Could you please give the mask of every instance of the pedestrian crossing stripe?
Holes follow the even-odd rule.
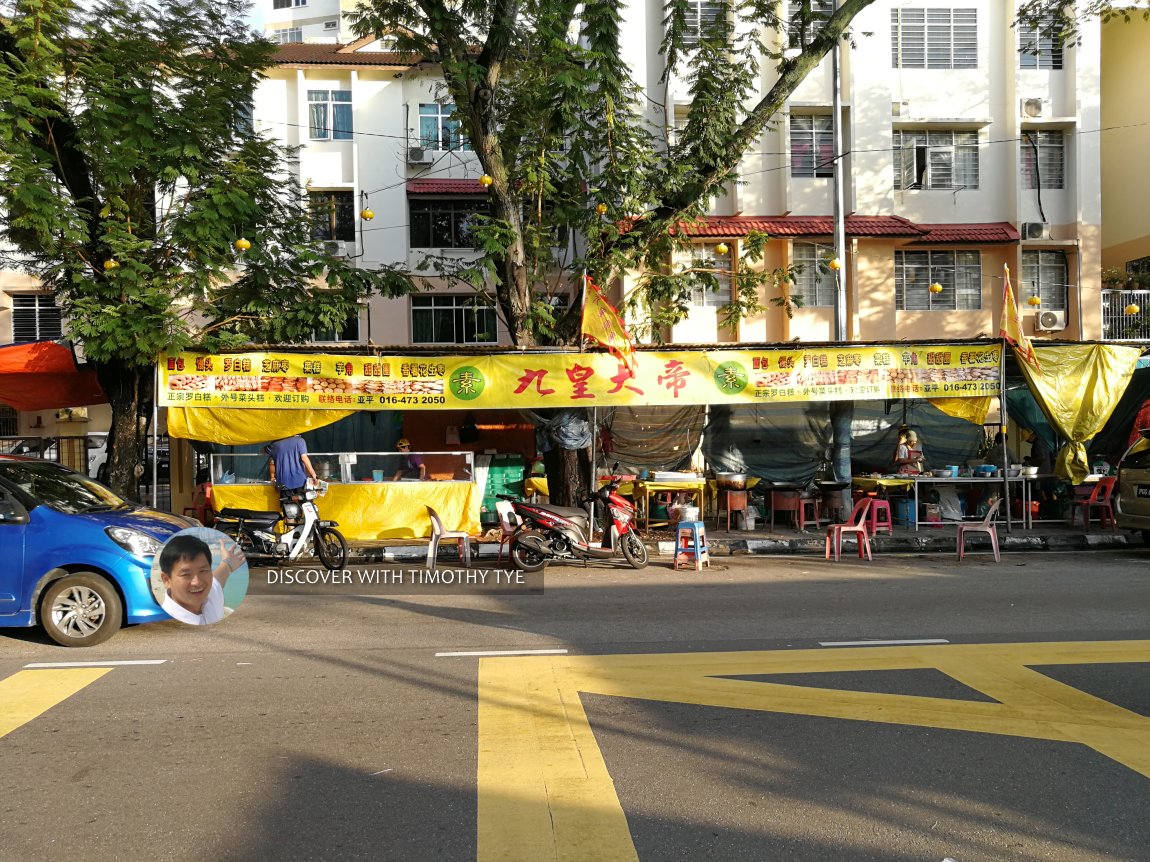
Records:
[[[580,699],[582,693],[659,701],[998,734],[1082,744],[1150,778],[1150,719],[1031,670],[1034,666],[1150,662],[1150,641],[958,645],[680,654],[486,658],[479,663],[477,860],[638,860],[624,813]],[[824,672],[912,670],[935,669],[997,701],[991,702],[843,690],[721,677]]]
[[[31,670],[23,670],[0,681],[0,739],[78,692],[110,671],[108,667]]]

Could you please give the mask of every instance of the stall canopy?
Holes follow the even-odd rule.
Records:
[[[106,403],[107,399],[98,382],[94,370],[77,364],[71,348],[66,344],[54,341],[41,341],[0,346],[0,402],[21,411],[47,410]]]

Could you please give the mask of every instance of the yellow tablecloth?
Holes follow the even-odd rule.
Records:
[[[700,518],[702,517],[705,503],[706,481],[701,478],[693,481],[662,481],[640,480],[635,483],[635,500],[641,511],[644,521],[645,529],[649,529],[651,523],[649,498],[653,494],[668,492],[687,494],[700,509]],[[670,523],[663,521],[657,521],[656,523]]]
[[[549,496],[549,490],[548,481],[545,476],[532,476],[525,479],[524,493],[526,497],[536,494],[543,496]],[[634,491],[634,482],[622,482],[619,487],[618,493],[624,496],[631,496]],[[600,485],[606,484],[608,480],[601,478]]]
[[[903,477],[884,477],[854,476],[851,483],[862,490],[867,491],[878,489],[911,489],[914,485],[914,478],[909,476]]]
[[[374,540],[398,538],[429,538],[433,530],[425,507],[430,506],[440,515],[446,530],[462,530],[474,535],[481,534],[480,517],[481,495],[477,486],[469,482],[363,482],[349,484],[331,483],[326,494],[316,501],[322,519],[337,520],[341,533],[349,540]],[[212,502],[215,509],[236,508],[275,511],[279,508],[278,496],[271,484],[213,484]]]

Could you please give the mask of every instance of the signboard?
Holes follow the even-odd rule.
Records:
[[[719,404],[998,396],[1000,344],[980,345],[895,345],[876,347],[771,348],[746,350],[639,352],[634,373],[609,353],[510,353],[497,355],[416,357],[275,353],[209,354],[183,353],[160,358],[160,404],[165,406],[391,410],[502,409],[583,406]]]

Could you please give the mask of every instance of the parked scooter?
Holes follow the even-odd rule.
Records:
[[[622,556],[634,569],[644,568],[648,562],[648,550],[635,529],[635,506],[617,493],[621,479],[615,478],[583,501],[584,505],[594,501],[605,507],[610,519],[607,546],[594,545],[589,542],[591,520],[589,512],[584,509],[529,503],[507,495],[500,495],[500,499],[511,502],[522,523],[509,542],[510,557],[516,568],[530,572],[541,570],[548,562],[599,559],[616,559]]]
[[[226,508],[219,512],[214,525],[216,529],[232,537],[246,554],[271,558],[279,562],[298,560],[306,553],[316,556],[328,570],[341,569],[346,564],[348,549],[345,538],[336,528],[338,522],[320,519],[315,500],[326,492],[328,483],[320,481],[316,488],[308,488],[301,494],[281,494],[281,512]],[[277,528],[282,523],[282,530]]]

